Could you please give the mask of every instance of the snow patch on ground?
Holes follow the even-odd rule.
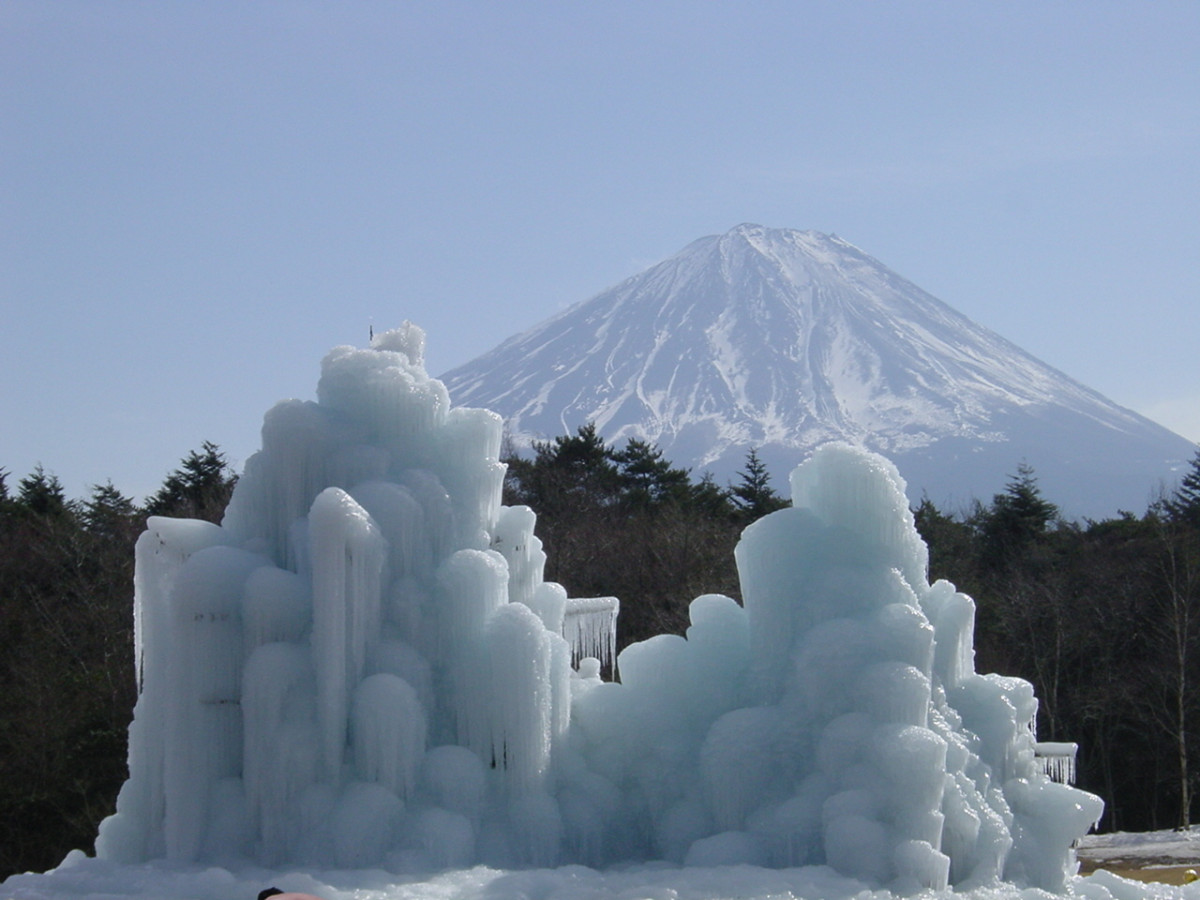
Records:
[[[1200,867],[1200,825],[1183,831],[1169,830],[1147,833],[1132,833],[1118,832],[1109,834],[1089,835],[1081,840],[1077,852],[1079,858],[1102,867],[1120,868],[1125,867],[1195,865]]]
[[[893,894],[841,876],[824,866],[769,870],[746,865],[708,868],[684,868],[663,864],[644,864],[598,871],[578,865],[555,869],[501,870],[483,866],[435,873],[394,874],[380,870],[310,872],[256,868],[179,865],[161,861],[129,866],[88,858],[76,850],[56,871],[12,876],[0,886],[2,900],[253,900],[264,887],[314,894],[327,900],[719,900],[892,900]],[[1081,841],[1080,858],[1118,863],[1139,859],[1158,864],[1200,864],[1200,829],[1181,833],[1092,835]],[[1200,882],[1179,886],[1132,881],[1103,870],[1070,881],[1072,895],[1090,900],[1200,900]],[[1004,883],[963,892],[921,892],[920,900],[1050,900],[1054,895]]]

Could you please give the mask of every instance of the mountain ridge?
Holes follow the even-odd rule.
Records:
[[[753,445],[779,481],[818,444],[840,439],[881,452],[895,460],[914,491],[944,502],[990,497],[1023,460],[1034,466],[1050,499],[1054,488],[1071,496],[1059,504],[1079,515],[1094,515],[1113,503],[1135,509],[1134,480],[1143,476],[1142,500],[1190,456],[1192,444],[1063,374],[960,313],[838,236],[748,224],[692,241],[677,254],[540,323],[442,376],[455,403],[489,407],[504,416],[517,449],[593,422],[610,442],[632,437],[656,442],[675,463],[730,478]],[[1095,495],[1104,477],[1125,483],[1108,498]]]

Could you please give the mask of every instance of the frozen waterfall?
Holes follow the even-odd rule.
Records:
[[[1006,881],[1060,891],[1073,868],[1072,845],[1101,815],[1099,798],[1051,780],[1044,769],[1069,770],[1064,747],[1037,746],[1031,728],[1037,701],[1028,682],[974,672],[974,602],[946,582],[927,583],[927,561],[896,469],[881,457],[840,445],[825,446],[791,475],[792,505],[747,527],[736,554],[745,605],[716,594],[694,600],[686,637],[665,634],[625,648],[615,661],[620,683],[599,678],[615,647],[616,598],[574,598],[542,576],[545,559],[531,509],[501,506],[500,418],[488,411],[451,408],[444,386],[424,372],[422,331],[407,325],[376,338],[369,349],[336,348],[324,359],[316,401],[283,401],[265,415],[261,449],[249,461],[221,526],[153,517],[138,544],[135,611],[139,697],[130,731],[129,778],[97,841],[98,855],[117,860],[233,861],[413,871],[484,863],[502,867],[664,860],[684,865],[832,866],[837,872],[903,893]]]

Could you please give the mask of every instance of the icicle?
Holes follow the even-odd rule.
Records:
[[[858,679],[856,690],[860,697],[862,710],[869,713],[880,723],[896,723],[926,726],[931,694],[930,681],[919,669],[899,662],[883,662],[869,666]]]
[[[136,563],[134,617],[135,671],[138,688],[142,690],[147,653],[153,653],[156,661],[165,668],[165,659],[170,655],[164,615],[180,569],[194,552],[228,542],[220,527],[208,522],[196,520],[177,520],[161,517],[150,517],[147,521],[147,529],[139,538],[136,548]],[[161,677],[156,670],[149,677]]]
[[[166,852],[170,860],[193,861],[201,851],[213,787],[220,779],[240,775],[242,751],[240,699],[243,641],[239,608],[245,582],[251,572],[269,562],[263,557],[233,548],[215,545],[192,555],[180,570],[170,599],[171,655],[165,724],[164,795]]]
[[[346,436],[330,422],[327,411],[311,401],[289,400],[278,404],[265,414],[262,431],[263,448],[248,459],[222,524],[240,542],[259,540],[277,564],[295,571],[298,567],[297,548],[288,538],[294,522],[304,516],[318,493],[329,484],[327,462],[334,449]]]
[[[510,796],[535,793],[541,789],[548,770],[554,726],[553,705],[555,694],[551,670],[552,658],[551,637],[535,614],[523,604],[504,604],[489,617],[487,625],[487,655],[489,659],[489,710],[491,714],[491,765],[503,773]]]
[[[595,598],[571,598],[567,600],[563,628],[563,635],[572,647],[573,658],[576,663],[581,659],[591,657],[599,659],[603,666],[611,666],[615,658],[616,622],[619,611],[619,600],[615,597],[599,597]]]
[[[572,671],[570,645],[558,635],[551,633],[548,638],[550,644],[549,675],[551,682],[552,728],[552,742],[556,743],[566,736],[570,724]]]
[[[915,588],[924,584],[928,561],[928,550],[915,529],[914,518],[905,493],[906,483],[893,463],[881,456],[864,454],[861,450],[844,443],[833,442],[819,447],[808,461],[795,469],[789,477],[793,507],[811,509],[829,526],[845,528],[861,537],[881,551],[890,564],[900,568],[906,581]]]
[[[454,553],[439,569],[437,575],[437,635],[436,658],[431,661],[435,668],[446,672],[448,693],[446,700],[453,720],[450,724],[458,742],[470,748],[485,760],[490,759],[491,743],[490,717],[492,708],[484,630],[489,616],[506,602],[507,566],[502,556],[495,552],[466,549]]]
[[[947,581],[939,580],[930,589],[921,603],[935,630],[935,670],[947,689],[953,689],[974,673],[974,637],[975,603],[969,596],[955,591],[954,586]]]
[[[407,488],[387,482],[369,481],[355,486],[350,492],[356,502],[366,509],[388,544],[389,577],[393,579],[410,577],[417,573],[427,573],[432,565],[432,546],[426,527],[424,510],[419,502]]]
[[[778,777],[780,718],[778,710],[770,707],[752,707],[732,711],[717,719],[709,729],[700,748],[700,771],[703,791],[716,825],[722,829],[742,829],[746,815],[763,801],[773,780]]]
[[[318,704],[324,778],[335,785],[340,777],[346,735],[351,691],[363,676],[368,649],[379,637],[381,598],[380,580],[387,549],[370,517],[348,494],[337,488],[328,488],[317,497],[309,514],[313,581],[313,647],[316,666]]]
[[[893,859],[898,879],[897,886],[906,893],[915,893],[922,890],[943,891],[949,886],[950,858],[937,850],[926,841],[916,840],[908,840],[898,843],[893,852]]]
[[[453,504],[441,479],[433,472],[423,469],[410,469],[398,475],[397,482],[405,487],[420,504],[424,514],[423,538],[429,542],[434,566],[438,565],[455,550],[460,549],[454,542],[453,538],[455,529]]]
[[[460,541],[472,544],[477,534],[483,534],[488,543],[497,526],[501,492],[506,465],[498,461],[503,425],[501,417],[491,411],[480,409],[455,408],[446,415],[442,424],[432,438],[430,467],[436,471],[449,492],[454,506]]]
[[[416,692],[407,682],[395,675],[380,673],[368,677],[359,684],[354,693],[352,721],[352,739],[356,772],[362,781],[379,783],[404,800],[410,799],[415,790],[418,770],[426,745],[426,715]]]
[[[495,528],[492,535],[491,548],[502,554],[508,562],[509,572],[509,584],[508,589],[510,602],[521,602],[537,609],[533,599],[534,592],[541,583],[546,556],[542,548],[542,542],[534,534],[536,519],[534,512],[528,506],[500,507]]]
[[[556,582],[541,582],[533,591],[528,604],[540,618],[547,629],[556,634],[565,635],[564,626],[565,615],[568,601],[566,589]]]
[[[315,782],[317,774],[317,743],[315,729],[315,685],[312,659],[308,646],[297,643],[270,643],[257,648],[246,661],[242,695],[244,749],[243,758],[243,778],[251,823],[258,833],[264,857],[270,861],[282,860],[289,855],[294,806],[306,790]]]
[[[271,566],[265,566],[253,572],[246,583],[241,604],[245,650],[247,656],[258,646],[274,642],[300,640],[311,622],[311,600],[307,581],[294,573]]]
[[[176,655],[170,601],[182,568],[193,553],[228,541],[223,529],[209,522],[150,517],[136,547],[134,615],[135,673],[138,695],[134,720],[129,729],[129,757],[130,777],[119,794],[117,814],[104,823],[97,841],[98,850],[108,858],[135,861],[164,856],[166,849],[163,822],[165,814],[165,771],[168,713],[171,700],[172,664]]]
[[[1052,780],[1061,784],[1074,784],[1076,776],[1076,760],[1078,745],[1074,743],[1064,742],[1037,742],[1035,746],[1035,757],[1040,764],[1043,772]]]

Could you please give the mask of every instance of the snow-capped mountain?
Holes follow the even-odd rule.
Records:
[[[756,446],[784,494],[789,469],[821,443],[843,439],[892,457],[908,481],[910,501],[927,496],[948,509],[997,493],[1023,460],[1034,467],[1044,494],[1071,516],[1107,516],[1122,508],[1140,512],[1160,484],[1170,485],[1195,448],[1190,442],[1062,374],[965,317],[837,236],[743,224],[723,235],[700,238],[672,257],[502,343],[486,354],[442,376],[456,404],[489,407],[504,416],[516,447],[572,431],[592,420],[610,442],[636,437],[655,441],[672,462],[728,480],[743,466],[748,449]]]

